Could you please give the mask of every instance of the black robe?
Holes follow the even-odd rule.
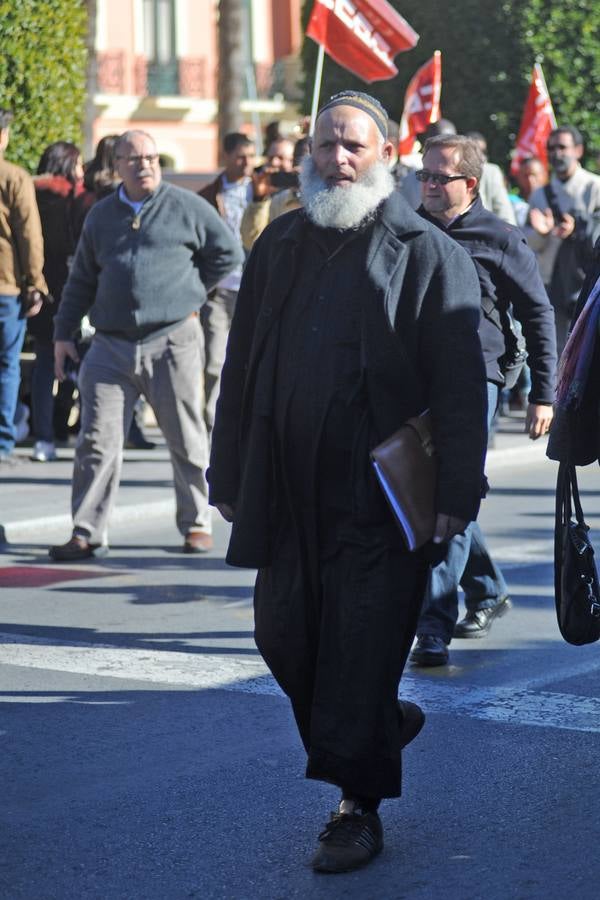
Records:
[[[401,793],[401,759],[397,697],[398,682],[413,638],[425,586],[426,564],[422,554],[408,555],[374,477],[369,461],[369,433],[373,430],[361,368],[360,315],[369,232],[336,233],[310,227],[302,247],[297,280],[284,309],[280,323],[274,405],[274,444],[281,505],[272,565],[260,570],[255,593],[256,643],[283,690],[290,695],[298,727],[308,755],[307,776],[337,783],[348,795],[380,799]],[[364,490],[354,490],[359,480]]]
[[[402,545],[371,470],[368,450],[431,400],[442,456],[439,510],[469,518],[476,514],[482,487],[485,444],[486,384],[478,337],[479,291],[475,270],[463,251],[409,212],[404,246],[390,227],[398,202],[390,197],[381,216],[364,231],[341,240],[317,231],[296,214],[291,229],[277,219],[260,237],[245,273],[230,338],[216,418],[209,477],[212,501],[237,504],[228,560],[260,566],[255,591],[255,634],[258,648],[291,702],[308,756],[307,775],[337,784],[348,794],[374,798],[399,796],[401,786],[400,724],[397,703],[398,684],[415,631],[426,579],[424,553],[410,554]],[[450,361],[457,350],[462,356],[456,369]],[[276,256],[265,268],[264,249]],[[384,270],[388,288],[379,292]],[[237,430],[240,445],[228,442]],[[447,474],[448,454],[455,460]]]

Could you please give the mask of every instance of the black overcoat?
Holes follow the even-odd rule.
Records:
[[[367,284],[362,303],[361,339],[365,382],[375,442],[385,439],[410,417],[429,407],[432,413],[435,441],[439,459],[437,511],[469,520],[476,519],[482,493],[486,440],[487,387],[479,337],[480,291],[475,267],[464,249],[414,212],[396,191],[386,201],[373,226],[365,264]],[[271,539],[274,527],[273,512],[278,506],[273,487],[272,415],[280,312],[294,282],[299,247],[308,224],[303,210],[295,210],[273,221],[255,243],[244,273],[230,334],[212,438],[211,462],[208,475],[211,503],[234,503],[236,512],[226,561],[233,565],[257,567],[270,565]]]

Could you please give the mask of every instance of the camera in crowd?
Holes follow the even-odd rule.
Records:
[[[269,179],[271,186],[278,190],[291,189],[297,190],[299,186],[299,180],[298,173],[293,171],[280,171],[282,170],[272,172]]]

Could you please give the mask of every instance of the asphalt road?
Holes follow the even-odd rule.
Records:
[[[0,810],[0,897],[5,900],[133,900],[339,898],[446,900],[596,900],[600,878],[599,834],[600,662],[597,645],[575,649],[561,642],[554,621],[551,570],[554,467],[548,463],[519,464],[518,456],[491,471],[492,490],[481,517],[497,560],[503,564],[515,606],[484,641],[453,641],[450,666],[434,670],[407,670],[402,690],[425,707],[428,725],[406,752],[404,797],[382,805],[386,844],[383,854],[365,871],[339,876],[316,876],[308,865],[319,831],[338,798],[334,788],[303,779],[304,757],[287,704],[263,666],[252,641],[252,572],[228,569],[223,560],[227,529],[217,526],[218,550],[203,559],[178,553],[179,538],[170,519],[156,518],[113,529],[108,559],[61,567],[49,564],[43,543],[11,545],[1,557],[0,740],[3,782]],[[582,476],[584,510],[600,536],[600,479],[596,468]]]

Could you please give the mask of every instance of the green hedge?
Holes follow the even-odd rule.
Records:
[[[600,151],[600,55],[598,43],[600,15],[600,0],[446,0],[389,0],[392,6],[399,10],[421,36],[417,48],[396,57],[399,74],[393,79],[368,86],[338,66],[326,55],[321,99],[344,88],[366,89],[382,101],[393,119],[400,120],[406,85],[418,67],[428,60],[437,48],[442,52],[442,114],[456,123],[458,131],[479,130],[487,136],[491,159],[503,165],[507,164],[519,125],[534,62],[541,62],[559,123],[575,124],[584,133],[589,150]],[[310,109],[317,45],[307,38],[303,48],[305,112]],[[305,26],[314,0],[305,0],[303,14]],[[593,169],[593,153],[588,153],[588,162]]]
[[[31,171],[35,171],[43,149],[50,143],[59,140],[69,140],[81,146],[85,98],[87,10],[83,0],[0,0],[0,106],[11,108],[15,115],[7,157]]]

